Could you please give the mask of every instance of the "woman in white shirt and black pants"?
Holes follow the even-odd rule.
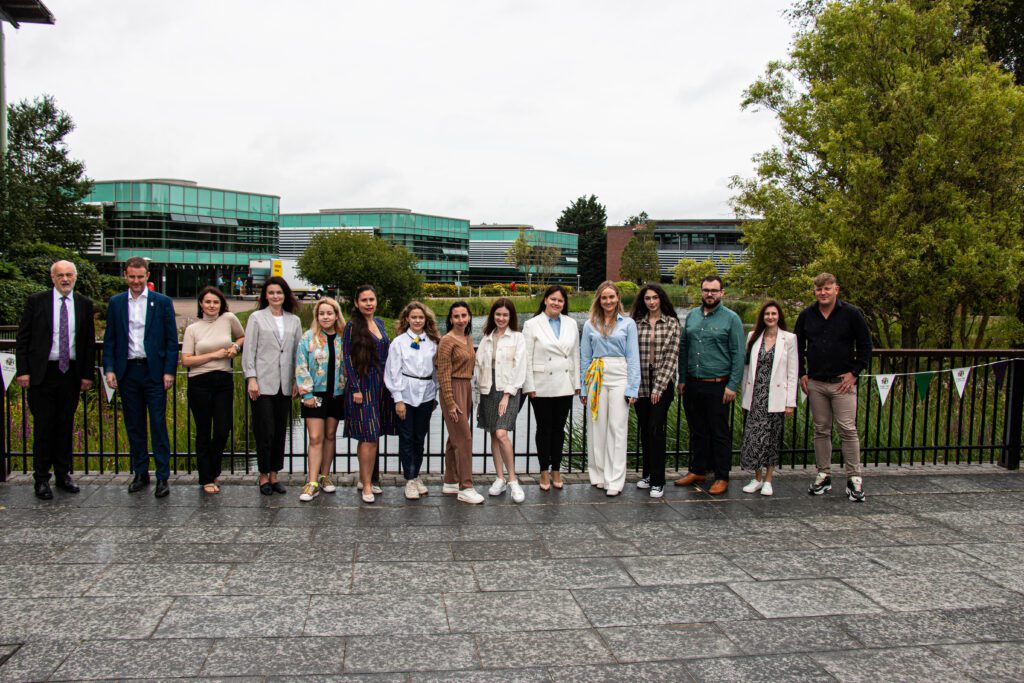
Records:
[[[384,382],[394,401],[398,422],[399,448],[400,461],[406,481],[405,495],[407,499],[415,500],[428,493],[428,489],[418,478],[423,459],[424,442],[428,432],[431,415],[436,406],[437,382],[434,361],[440,337],[433,312],[421,303],[414,300],[401,311],[398,322],[398,334],[390,345],[384,373]]]

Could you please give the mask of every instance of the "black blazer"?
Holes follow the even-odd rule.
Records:
[[[28,297],[16,340],[16,376],[30,375],[30,385],[38,385],[43,381],[52,344],[53,326],[53,288]],[[76,331],[74,342],[76,356],[76,373],[80,379],[95,379],[95,349],[96,343],[93,301],[75,291],[74,296]]]

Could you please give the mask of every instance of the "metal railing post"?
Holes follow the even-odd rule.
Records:
[[[999,465],[1007,469],[1016,470],[1020,468],[1022,417],[1024,413],[1024,361],[1017,359],[1010,361],[1008,382],[1010,390],[1007,402],[1006,432],[1005,445],[1000,455]]]

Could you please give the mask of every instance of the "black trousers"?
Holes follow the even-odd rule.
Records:
[[[666,436],[667,416],[674,398],[674,387],[670,384],[665,392],[661,396],[657,404],[652,404],[649,397],[638,398],[634,406],[638,420],[637,426],[641,441],[643,453],[643,477],[649,479],[652,486],[665,486]]]
[[[567,419],[572,407],[573,395],[556,397],[535,397],[530,399],[533,409],[536,422],[535,442],[541,471],[560,471],[563,451],[565,428]]]
[[[258,468],[260,474],[267,474],[280,471],[284,465],[284,450],[291,396],[280,392],[275,395],[260,395],[252,404],[253,431],[255,436]]]
[[[196,441],[197,467],[200,485],[212,483],[221,475],[223,453],[231,428],[233,416],[233,383],[231,373],[223,371],[212,371],[189,378],[187,394],[189,404],[196,426]]]
[[[714,471],[715,479],[728,480],[731,467],[732,441],[728,426],[728,419],[732,404],[723,404],[722,400],[727,382],[711,382],[687,381],[683,396],[683,405],[690,431],[691,462],[689,470],[696,474],[705,475],[710,470]]]
[[[66,373],[61,373],[55,360],[47,363],[46,373],[41,383],[30,387],[28,391],[28,404],[33,417],[33,443],[34,477],[37,482],[49,480],[51,466],[58,479],[70,474],[72,460],[72,438],[74,415],[80,400],[80,382],[74,362]]]

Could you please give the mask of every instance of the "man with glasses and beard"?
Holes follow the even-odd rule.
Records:
[[[727,492],[732,450],[732,440],[728,425],[729,413],[742,379],[745,346],[743,325],[738,315],[723,305],[724,285],[719,275],[709,275],[701,281],[702,306],[692,309],[686,316],[682,331],[680,345],[678,391],[682,398],[691,438],[691,460],[688,474],[675,481],[676,486],[691,486],[705,481],[709,469],[714,471],[714,480],[708,491],[712,496]]]

